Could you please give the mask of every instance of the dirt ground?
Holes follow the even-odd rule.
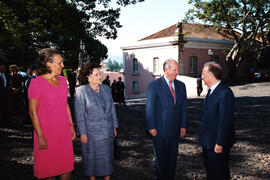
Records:
[[[237,138],[237,143],[232,147],[230,164],[231,174],[231,179],[256,180],[266,180],[270,179],[270,88],[270,82],[263,82],[261,83],[246,84],[231,87],[236,97],[236,101],[235,126]],[[116,105],[117,114],[119,119],[120,127],[118,131],[119,135],[116,139],[119,151],[118,156],[115,160],[115,171],[111,180],[153,180],[154,175],[154,161],[151,138],[147,135],[145,128],[145,99],[127,100],[127,107]],[[14,127],[0,128],[0,175],[0,180],[29,180],[34,179],[33,174],[32,137],[32,129],[31,125],[26,125]],[[203,97],[188,99],[188,134],[185,138],[180,140],[176,174],[176,180],[195,179],[205,179],[206,177],[201,155],[201,150],[197,143],[197,133]],[[75,169],[72,175],[74,180],[83,180],[88,179],[83,176],[81,159],[80,144],[78,140],[74,141],[75,163]]]

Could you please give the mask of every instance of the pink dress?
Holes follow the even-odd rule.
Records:
[[[74,158],[73,151],[72,136],[70,128],[70,122],[69,117],[67,111],[67,102],[68,90],[66,80],[63,76],[59,76],[60,80],[60,84],[57,88],[51,84],[41,76],[39,76],[33,79],[32,78],[28,91],[29,95],[29,99],[39,99],[38,114],[42,129],[48,144],[48,149],[44,150],[38,149],[38,140],[37,135],[34,131],[34,176],[41,179],[66,173],[72,171],[74,168]]]

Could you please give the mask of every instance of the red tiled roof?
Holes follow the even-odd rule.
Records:
[[[225,40],[233,40],[230,37],[225,35],[225,33],[218,32],[215,27],[199,24],[182,23],[182,27],[183,33],[185,38],[189,37],[196,38],[212,39]],[[178,29],[177,25],[179,24],[175,24],[158,32],[139,40],[139,41],[148,40],[159,38],[169,37],[177,35],[176,34],[176,30]]]

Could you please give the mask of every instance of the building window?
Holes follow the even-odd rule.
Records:
[[[192,74],[197,74],[197,56],[191,56],[189,62],[189,73]]]
[[[133,58],[133,73],[137,74],[138,72],[138,62],[137,58]]]
[[[131,81],[133,82],[132,85],[133,83],[132,89],[133,93],[138,93],[139,91],[139,86],[138,81]]]
[[[218,63],[218,58],[219,60],[218,56],[211,56],[210,59],[210,61],[213,61]]]
[[[158,75],[160,73],[159,70],[159,58],[157,57],[156,56],[153,60],[153,73],[154,75]]]

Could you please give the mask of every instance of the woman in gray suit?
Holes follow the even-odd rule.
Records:
[[[79,79],[82,85],[76,91],[74,104],[75,108],[75,115],[77,123],[77,129],[80,136],[80,140],[82,144],[82,155],[84,171],[85,175],[90,177],[90,180],[95,180],[95,176],[104,176],[104,180],[109,180],[110,176],[113,172],[113,143],[114,139],[117,135],[118,122],[112,98],[110,89],[108,86],[101,84],[100,64],[89,63],[83,67],[79,75]]]

